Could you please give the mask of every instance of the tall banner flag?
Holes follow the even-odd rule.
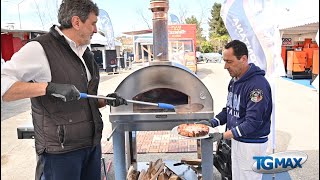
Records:
[[[171,14],[169,15],[168,24],[181,24],[181,23],[178,17],[174,14]]]
[[[226,0],[222,6],[220,14],[231,38],[243,41],[247,45],[249,54],[248,61],[258,66],[266,72],[266,77],[271,85],[273,100],[273,110],[271,120],[271,132],[269,138],[273,151],[275,148],[275,102],[275,77],[285,76],[285,71],[283,61],[281,57],[281,41],[279,28],[277,28],[277,24],[272,13],[272,4],[271,0]]]
[[[281,58],[281,43],[280,32],[277,26],[276,21],[273,17],[272,11],[272,2],[269,0],[226,0],[221,9],[221,16],[224,22],[229,34],[232,39],[237,39],[245,42],[248,48],[249,54],[249,61],[257,65],[262,69],[266,71],[266,75],[273,77],[285,76],[285,71],[283,61]]]
[[[98,31],[102,32],[106,38],[107,39],[107,43],[106,48],[109,49],[115,49],[115,43],[114,32],[111,20],[108,14],[105,10],[101,9],[99,9],[99,13],[97,25]]]

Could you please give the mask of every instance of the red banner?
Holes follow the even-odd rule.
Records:
[[[196,38],[196,25],[194,24],[180,24],[178,25],[168,25],[168,36],[169,40],[172,39],[177,39],[192,38],[194,41]]]

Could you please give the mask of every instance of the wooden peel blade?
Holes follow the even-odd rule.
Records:
[[[193,104],[178,105],[174,107],[176,108],[174,108],[176,113],[178,114],[182,114],[191,113],[197,112],[203,109],[204,105],[197,103],[191,103]]]

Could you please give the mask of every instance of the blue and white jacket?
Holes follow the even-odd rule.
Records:
[[[216,117],[210,121],[215,126],[222,125],[227,123],[227,128],[231,130],[235,140],[248,143],[263,143],[268,140],[268,136],[270,132],[271,119],[272,105],[272,98],[270,85],[264,76],[265,72],[258,67],[253,64],[249,64],[250,66],[249,70],[238,80],[232,79],[228,86],[228,94],[226,107],[218,114],[217,113]]]

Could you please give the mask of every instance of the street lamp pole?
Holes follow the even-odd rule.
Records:
[[[20,7],[19,9],[20,2],[18,5],[18,12],[19,18],[20,30],[21,28],[21,24],[20,11]]]
[[[20,30],[22,28],[21,23],[20,10],[20,4],[25,0],[23,0],[19,2],[18,5],[18,10],[19,18]]]

